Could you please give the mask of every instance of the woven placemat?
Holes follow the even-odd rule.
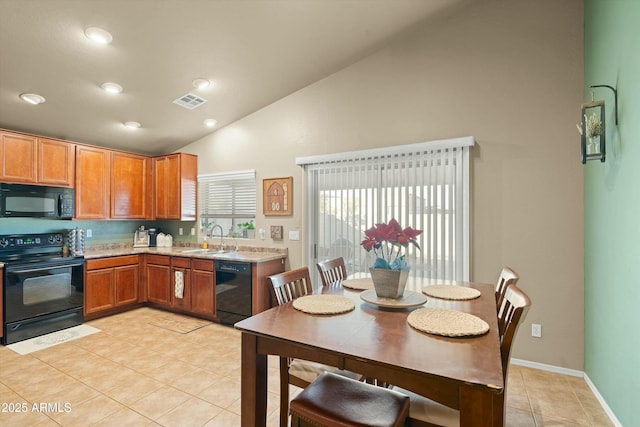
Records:
[[[354,310],[355,304],[351,299],[337,295],[309,295],[298,298],[293,301],[293,307],[298,310],[310,314],[338,314],[348,312]]]
[[[467,300],[474,299],[480,296],[481,292],[476,289],[467,287],[448,285],[431,285],[423,287],[422,292],[429,296],[441,299],[454,300]]]
[[[352,279],[346,279],[342,281],[342,286],[346,288],[357,290],[365,290],[373,288],[373,282],[371,278],[356,278]]]
[[[489,325],[483,320],[473,315],[457,311],[439,308],[421,308],[410,313],[407,319],[410,326],[420,331],[432,334],[451,337],[474,336],[484,334],[489,331]]]

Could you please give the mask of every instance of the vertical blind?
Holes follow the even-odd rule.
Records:
[[[405,250],[412,276],[452,280],[469,280],[469,148],[474,142],[472,136],[443,141],[436,141],[378,149],[297,159],[297,164],[304,166],[307,189],[307,229],[310,235],[309,264],[341,256],[345,259],[348,273],[366,272],[373,263],[373,255],[368,253],[360,246],[365,230],[378,223],[387,222],[394,217],[403,228],[409,226],[424,231],[417,239],[421,249],[410,246]]]
[[[234,219],[255,218],[256,208],[256,175],[255,170],[245,171],[203,175],[198,175],[199,215],[201,220],[216,219]]]

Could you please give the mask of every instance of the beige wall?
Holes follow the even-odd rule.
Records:
[[[305,265],[304,242],[288,242],[286,231],[304,228],[303,171],[293,163],[296,157],[473,135],[478,143],[473,150],[472,261],[472,280],[494,282],[502,266],[509,265],[521,274],[521,286],[533,299],[533,307],[517,339],[513,357],[580,370],[583,366],[583,176],[576,129],[583,89],[582,0],[519,1],[476,1],[435,23],[429,21],[396,39],[385,48],[350,66],[184,148],[188,152],[198,154],[200,174],[256,168],[258,178],[294,176],[294,215],[290,217],[257,217],[258,229],[283,224],[290,255],[290,268]],[[543,339],[530,338],[531,323],[542,323]]]

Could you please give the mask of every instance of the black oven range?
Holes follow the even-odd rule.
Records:
[[[0,262],[4,264],[3,283],[3,317],[2,321],[3,333],[2,344],[9,344],[81,324],[83,322],[84,260],[83,256],[65,256],[63,251],[65,236],[61,231],[56,233],[12,235],[0,235]]]

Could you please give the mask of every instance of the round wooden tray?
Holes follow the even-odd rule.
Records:
[[[364,290],[360,295],[360,298],[364,301],[371,304],[387,308],[402,308],[413,307],[421,305],[427,301],[427,297],[420,293],[406,290],[401,298],[395,299],[378,297],[375,292],[375,289]]]

